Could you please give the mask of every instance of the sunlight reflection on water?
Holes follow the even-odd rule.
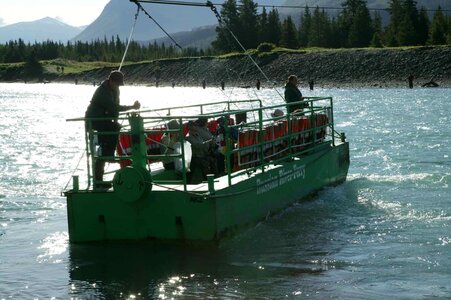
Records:
[[[66,221],[65,200],[59,194],[73,172],[84,150],[83,123],[65,121],[70,118],[82,117],[94,91],[94,86],[63,84],[0,84],[0,138],[4,141],[0,154],[0,298],[110,298],[147,299],[162,298],[256,298],[307,297],[319,299],[328,298],[382,298],[393,290],[400,299],[443,297],[450,296],[449,277],[451,266],[448,234],[444,234],[451,224],[449,198],[451,135],[448,129],[451,113],[449,89],[426,90],[388,89],[318,89],[304,94],[318,96],[334,96],[336,131],[345,131],[351,147],[351,166],[347,183],[323,190],[311,201],[297,204],[215,249],[192,249],[182,246],[173,247],[149,245],[107,245],[89,246],[69,245]],[[121,90],[121,104],[129,105],[139,99],[143,109],[236,99],[261,98],[266,105],[281,104],[283,100],[272,90],[235,89],[165,88],[125,86]],[[86,164],[84,159],[76,171],[83,185]]]

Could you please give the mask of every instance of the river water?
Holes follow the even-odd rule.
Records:
[[[200,245],[178,245],[149,243],[129,244],[69,245],[68,240],[65,199],[60,194],[72,173],[84,174],[85,160],[75,169],[83,151],[82,124],[64,120],[83,115],[95,87],[64,84],[0,84],[0,137],[3,142],[0,152],[0,299],[194,299],[278,299],[282,298],[341,299],[412,299],[451,298],[451,129],[451,89],[318,89],[304,94],[314,96],[334,96],[336,130],[345,132],[350,144],[351,164],[347,181],[341,185],[323,190],[311,200],[298,203],[278,214],[216,247]],[[261,97],[267,103],[281,103],[281,99],[273,90],[230,89],[170,88],[126,87],[121,88],[122,104],[130,104],[138,98],[145,109],[200,102]]]

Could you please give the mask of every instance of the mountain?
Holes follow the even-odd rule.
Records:
[[[106,37],[108,39],[118,36],[123,40],[128,39],[134,20],[137,9],[136,5],[129,1],[121,0],[111,0],[105,7],[100,16],[83,31],[72,40],[89,41]],[[168,33],[172,33],[185,31],[189,31],[194,28],[209,25],[217,24],[217,20],[209,8],[205,7],[196,7],[141,3],[144,8]],[[164,32],[146,15],[141,11],[139,15],[133,36],[133,39],[139,41],[147,41],[163,37],[165,37]]]
[[[50,17],[47,17],[39,20],[28,22],[22,22],[0,27],[0,43],[5,43],[11,40],[18,40],[20,37],[24,42],[29,43],[40,42],[48,40],[66,42],[73,37],[80,33],[83,29],[71,26]]]
[[[216,37],[216,25],[212,25],[193,29],[189,31],[184,31],[175,33],[171,35],[180,46],[184,48],[190,48],[207,49],[211,44]],[[155,39],[149,42],[152,43],[170,45],[174,43],[167,37],[163,37],[161,38]]]

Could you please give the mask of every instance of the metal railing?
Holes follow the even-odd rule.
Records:
[[[134,158],[133,154],[126,151],[118,151],[118,155],[110,156],[103,156],[99,151],[98,137],[102,135],[116,136],[119,140],[119,135],[128,136],[132,147],[136,136],[144,136],[147,142],[148,150],[142,154],[146,162],[145,168],[150,172],[154,163],[163,160],[180,159],[182,168],[177,174],[179,180],[160,180],[152,178],[153,182],[157,184],[174,184],[183,185],[183,190],[187,190],[189,170],[186,166],[186,146],[187,122],[203,117],[220,127],[223,141],[225,173],[216,176],[227,176],[229,185],[233,184],[232,179],[244,174],[258,171],[265,172],[265,168],[272,165],[311,153],[326,143],[334,145],[336,135],[333,119],[333,102],[331,97],[308,97],[303,101],[309,104],[303,111],[279,116],[265,117],[276,109],[285,109],[292,105],[299,105],[301,102],[268,106],[263,107],[262,102],[257,100],[228,101],[204,104],[146,110],[135,113],[128,113],[122,114],[113,121],[124,123],[120,131],[104,131],[94,130],[93,122],[112,120],[104,118],[85,118],[71,119],[67,121],[83,121],[86,125],[85,141],[86,145],[88,177],[88,189],[97,184],[94,176],[96,163],[102,160],[121,163],[121,168],[127,160],[132,162]],[[168,135],[178,133],[180,144],[180,153],[167,154],[149,151],[149,150],[164,147],[154,136]],[[142,119],[143,128],[131,128],[130,123],[131,118],[138,118]],[[238,124],[228,121],[238,114],[247,117],[245,121]],[[174,112],[193,108],[194,114],[188,115],[174,115]],[[165,125],[172,120],[177,120],[178,128],[170,129]],[[216,107],[224,105],[224,110],[218,111]],[[219,119],[228,120],[218,125]],[[256,102],[258,107],[252,107]],[[245,136],[250,137],[246,142]],[[162,112],[167,115],[161,117]]]

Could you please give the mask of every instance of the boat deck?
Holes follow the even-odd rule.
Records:
[[[174,190],[184,192],[184,184],[160,184],[156,185],[154,184],[152,188],[153,191],[167,191]],[[190,184],[186,185],[186,192],[207,193],[208,191],[208,182],[203,182],[199,184]],[[229,187],[228,181],[228,177],[229,176],[225,175],[214,179],[214,185],[215,191],[223,190]],[[256,176],[262,173],[262,169],[259,169],[251,173],[241,174],[236,177],[232,178],[232,185],[236,184],[242,181]],[[265,166],[265,171],[276,169],[282,166],[282,164],[276,164],[272,165]],[[293,158],[296,160],[297,158]]]

